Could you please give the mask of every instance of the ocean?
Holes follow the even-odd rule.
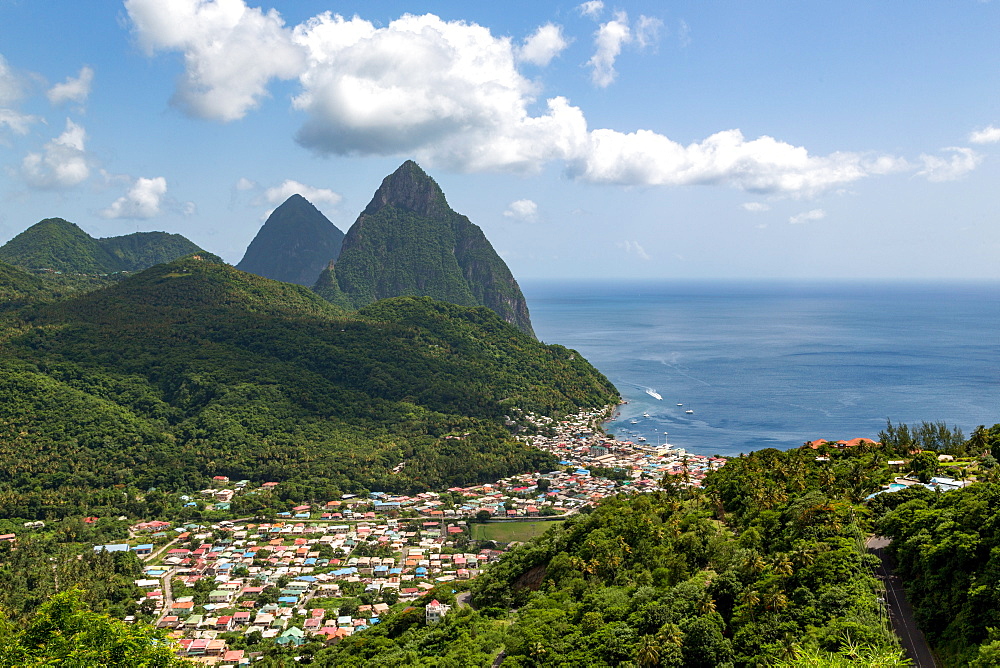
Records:
[[[889,418],[895,423],[943,422],[962,428],[967,437],[977,425],[1000,423],[1000,284],[688,282],[527,282],[522,283],[538,338],[578,350],[616,385],[628,403],[606,428],[620,440],[646,438],[649,443],[668,442],[695,453],[731,455],[769,447],[788,449],[816,439],[876,438]]]

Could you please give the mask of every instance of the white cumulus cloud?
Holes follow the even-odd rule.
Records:
[[[164,177],[145,178],[141,177],[135,180],[125,195],[115,200],[112,204],[97,213],[101,216],[108,219],[124,219],[145,220],[161,215],[163,211],[163,205],[167,190],[167,183]],[[192,203],[186,203],[192,207]],[[185,209],[190,210],[186,205]]]
[[[502,214],[506,217],[529,222],[537,220],[538,208],[536,203],[529,199],[522,199],[511,202]]]
[[[227,121],[240,119],[250,110],[256,108],[267,94],[266,87],[271,78],[292,79],[302,72],[304,57],[301,47],[294,43],[278,12],[247,7],[242,0],[125,0],[125,7],[133,23],[139,43],[150,55],[158,50],[183,51],[186,67],[173,101],[186,111],[199,117]]]
[[[556,47],[555,32],[540,30],[536,50],[525,51],[534,37],[519,46],[475,23],[446,21],[434,15],[405,15],[381,27],[356,16],[349,19],[327,12],[287,28],[277,12],[246,8],[242,0],[127,0],[137,40],[148,48],[182,52],[187,66],[176,94],[190,113],[225,121],[240,117],[260,102],[271,79],[297,77],[300,87],[291,104],[306,116],[296,141],[320,155],[387,155],[412,157],[429,166],[468,172],[487,171],[536,172],[549,163],[561,161],[570,177],[590,182],[632,186],[721,185],[753,192],[804,197],[871,176],[913,168],[894,156],[857,153],[810,154],[807,149],[767,136],[747,140],[738,129],[722,130],[699,142],[683,145],[647,128],[626,133],[612,128],[590,128],[583,111],[558,94],[544,99],[540,112],[529,111],[538,103],[539,85],[520,74],[519,63],[538,62]],[[614,79],[614,61],[628,40],[651,43],[657,23],[649,18],[632,28],[621,12],[597,30],[597,50],[590,62],[596,83],[607,85]]]
[[[632,40],[632,34],[628,24],[627,15],[623,12],[618,12],[614,19],[600,25],[595,35],[595,53],[587,63],[592,69],[591,79],[594,84],[602,88],[610,85],[616,77],[617,73],[614,67],[616,59],[620,55],[623,45]]]
[[[638,242],[625,240],[627,241],[616,242],[616,245],[624,250],[628,254],[634,255],[644,261],[648,261],[652,258]]]
[[[266,189],[263,196],[265,201],[271,204],[280,204],[296,193],[315,205],[324,204],[336,205],[342,200],[342,196],[332,190],[312,187],[293,180],[285,180],[280,185]]]
[[[597,19],[603,11],[604,7],[604,3],[600,0],[587,0],[578,6],[577,9],[582,15],[591,17]]]
[[[72,187],[79,184],[88,178],[90,173],[90,162],[85,150],[86,133],[83,127],[67,119],[64,132],[44,145],[42,152],[33,152],[26,155],[22,162],[21,169],[22,176],[30,186],[41,189],[60,189]]]
[[[919,157],[924,167],[916,174],[925,177],[930,181],[934,182],[953,181],[961,178],[973,170],[980,164],[982,157],[970,148],[960,147],[948,147],[942,150],[950,152],[950,156],[944,157],[923,154]]]
[[[741,208],[747,211],[752,212],[765,212],[770,210],[770,206],[765,203],[759,202],[748,202],[741,204]]]
[[[789,218],[789,222],[792,224],[799,224],[808,222],[821,220],[826,217],[826,212],[822,209],[814,209],[794,215]]]
[[[79,103],[85,102],[90,92],[94,74],[93,69],[88,66],[83,66],[77,78],[69,77],[63,82],[53,86],[46,94],[51,104],[56,105],[71,101]]]
[[[538,28],[532,35],[525,39],[522,45],[517,49],[516,54],[519,61],[528,63],[543,67],[547,66],[555,56],[562,52],[570,44],[563,34],[561,26],[549,23]]]
[[[573,174],[588,181],[626,185],[731,185],[750,192],[811,195],[835,186],[858,180],[870,174],[881,173],[897,163],[894,159],[853,153],[835,153],[828,156],[811,156],[806,149],[766,136],[747,141],[739,130],[720,131],[701,142],[685,146],[647,129],[628,134],[599,128],[590,132],[590,144],[586,152],[569,166]]]
[[[983,129],[972,132],[969,137],[969,142],[978,144],[995,143],[1000,142],[1000,127],[996,127],[991,125]]]

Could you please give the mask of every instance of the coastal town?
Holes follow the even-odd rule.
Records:
[[[142,563],[142,577],[134,582],[142,594],[136,610],[175,640],[181,656],[211,665],[236,667],[250,664],[262,654],[242,647],[266,644],[292,649],[310,642],[333,643],[381,622],[388,613],[419,610],[425,624],[437,624],[453,607],[432,598],[437,592],[454,594],[507,550],[615,494],[637,494],[681,487],[700,487],[706,474],[727,464],[723,457],[694,454],[665,442],[654,444],[615,439],[600,428],[610,414],[608,408],[555,418],[527,415],[531,428],[518,439],[553,455],[559,465],[554,470],[519,474],[492,482],[406,495],[371,492],[309,502],[252,517],[236,517],[231,510],[236,497],[275,494],[281,482],[252,483],[216,475],[211,487],[178,496],[184,507],[228,517],[210,522],[147,520],[129,525],[127,541],[95,545],[94,552],[132,552]],[[806,447],[843,449],[875,444],[872,440],[830,441],[819,439]],[[941,477],[927,486],[942,490],[962,487],[965,483]],[[899,477],[882,494],[920,483]],[[25,529],[42,529],[44,522],[25,523]],[[0,537],[13,543],[15,534]]]
[[[536,433],[519,438],[557,457],[558,469],[511,476],[494,482],[409,495],[391,495],[379,492],[299,504],[270,518],[236,518],[209,523],[148,520],[130,525],[128,541],[93,546],[94,552],[133,552],[143,563],[143,576],[134,583],[144,592],[138,608],[177,641],[180,655],[220,667],[247,665],[255,658],[233,641],[240,636],[255,644],[267,639],[280,646],[295,647],[311,641],[334,642],[378,623],[388,612],[400,610],[439,587],[451,589],[476,576],[484,566],[499,559],[506,549],[616,494],[659,491],[666,476],[683,485],[699,486],[706,473],[724,465],[726,459],[693,454],[666,444],[654,445],[614,440],[599,429],[608,411],[582,412],[559,420],[529,415]],[[180,496],[185,506],[228,512],[235,497],[275,491],[280,482],[253,483],[216,476],[212,487]],[[423,607],[427,624],[438,623],[451,607],[435,600]]]

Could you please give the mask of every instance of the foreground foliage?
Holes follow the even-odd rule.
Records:
[[[102,614],[92,612],[84,605],[80,590],[72,590],[57,594],[47,601],[29,621],[25,628],[16,630],[0,616],[0,667],[54,666],[114,666],[124,668],[169,668],[193,665],[176,657],[172,643],[166,640],[165,633],[141,623],[129,624]]]
[[[904,664],[881,605],[873,572],[875,561],[862,546],[867,527],[863,509],[851,501],[854,453],[843,453],[829,463],[817,462],[813,452],[765,450],[733,461],[708,478],[705,489],[605,499],[591,514],[578,517],[509,553],[472,583],[471,607],[452,611],[439,626],[425,627],[420,607],[391,619],[314,656],[322,666],[489,666],[502,651],[502,666],[667,666],[848,665],[895,666]],[[752,504],[760,486],[779,482],[783,492]]]

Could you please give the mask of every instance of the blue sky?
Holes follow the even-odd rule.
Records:
[[[300,191],[346,231],[384,176],[414,157],[442,185],[453,207],[481,226],[518,278],[1000,278],[1000,0],[829,3],[714,1],[545,3],[369,2],[137,0],[80,2],[0,0],[0,243],[45,217],[64,217],[98,237],[151,229],[178,232],[235,264],[271,208]]]

